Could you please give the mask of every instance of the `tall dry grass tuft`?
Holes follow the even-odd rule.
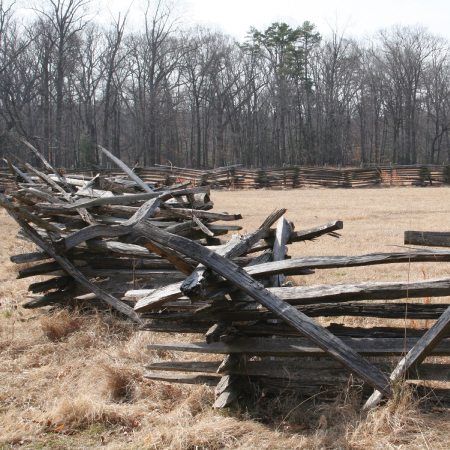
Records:
[[[59,341],[76,331],[80,328],[79,323],[72,318],[68,310],[62,310],[40,317],[41,326],[43,333],[47,337],[52,341]]]
[[[436,436],[432,436],[433,428],[437,431],[435,416],[421,411],[419,401],[409,386],[405,385],[400,394],[385,404],[369,412],[351,427],[348,431],[347,437],[350,443],[356,448],[368,447],[373,448],[385,448],[389,445],[408,445],[412,448],[447,448],[436,445]]]

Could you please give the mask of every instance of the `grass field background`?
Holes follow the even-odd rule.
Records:
[[[145,346],[149,343],[203,338],[199,336],[155,334],[140,331],[134,326],[104,314],[85,315],[69,311],[23,310],[20,305],[27,299],[27,285],[45,278],[15,280],[18,268],[8,260],[10,255],[31,251],[32,245],[13,238],[18,228],[4,211],[0,211],[1,242],[0,253],[0,448],[25,448],[74,449],[97,448],[120,449],[385,449],[447,449],[450,432],[450,416],[445,408],[422,410],[407,394],[367,415],[362,415],[350,392],[345,392],[339,401],[331,405],[301,404],[298,399],[252,399],[226,412],[212,411],[213,393],[208,387],[165,384],[143,380],[144,362],[192,359],[192,355],[169,352],[147,352]],[[302,189],[287,191],[256,190],[246,191],[213,191],[214,210],[243,214],[241,233],[254,231],[275,208],[287,208],[286,218],[300,230],[340,219],[344,224],[340,239],[325,236],[313,242],[297,243],[290,246],[289,255],[296,256],[342,255],[402,251],[404,230],[450,231],[450,188],[391,188],[387,189]],[[295,284],[306,285],[341,282],[421,280],[449,276],[449,263],[416,263],[316,271],[313,275],[292,278]],[[369,326],[372,320],[342,318],[338,320]],[[432,301],[448,302],[448,297]],[[425,325],[416,320],[415,327]]]

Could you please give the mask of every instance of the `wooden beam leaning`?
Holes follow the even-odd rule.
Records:
[[[25,162],[25,167],[31,172],[33,172],[40,178],[59,192],[60,192],[67,201],[70,202],[71,200],[70,194],[68,193],[60,186],[48,176],[42,172],[36,169],[29,164]]]
[[[39,217],[28,212],[22,208],[15,207],[8,202],[3,202],[0,198],[0,206],[16,214],[26,220],[33,223],[42,228],[48,231],[51,231],[57,233],[61,231],[59,228],[54,225],[39,218]]]
[[[38,171],[27,163],[25,165],[29,170],[33,172],[55,189],[62,193],[63,197],[70,203],[73,204],[74,201],[70,194],[65,191],[54,181],[44,173]],[[97,223],[92,216],[86,209],[81,207],[82,208],[76,208],[77,212],[84,221],[92,225]],[[62,178],[59,174],[38,152],[45,165],[50,168],[57,177],[63,184],[67,186],[70,192],[74,192],[67,183],[63,176]],[[30,146],[32,144],[26,144]],[[36,152],[38,151],[34,149]]]
[[[161,203],[161,202],[158,198],[149,200],[141,206],[131,218],[117,226],[111,226],[98,224],[89,226],[73,233],[66,237],[53,240],[55,247],[60,254],[81,243],[97,237],[115,237],[127,234],[132,230],[132,226],[142,220],[144,220],[151,216],[151,215]]]
[[[234,284],[264,306],[268,308],[284,321],[294,327],[315,344],[350,370],[358,375],[369,384],[389,398],[393,395],[385,375],[347,345],[319,324],[269,292],[259,283],[252,278],[242,269],[214,252],[184,238],[167,233],[147,224],[140,223],[133,228],[149,239],[158,242],[183,253],[208,267]]]
[[[181,289],[182,285],[188,280],[193,290],[192,296],[196,296],[195,292],[200,282],[206,281],[204,276],[206,270],[205,266],[200,265],[193,273],[196,273],[195,277],[188,277],[184,282],[180,282],[160,288],[151,294],[140,299],[135,306],[135,311],[140,312],[144,312],[161,306],[169,301],[182,297],[184,294]],[[216,250],[225,256],[231,258],[248,252],[254,243],[258,241],[270,232],[269,227],[280,217],[285,213],[285,208],[271,213],[256,232],[246,235],[241,241],[239,235],[234,235],[228,243]]]
[[[316,238],[326,234],[337,236],[334,232],[338,230],[343,229],[343,222],[338,220],[323,225],[303,230],[296,232],[295,231],[291,232],[290,237],[287,243],[290,244],[290,243],[308,240],[313,240]],[[274,237],[266,239],[259,242],[255,245],[252,248],[249,252],[258,252],[273,247],[274,243]]]
[[[115,156],[107,150],[104,148],[100,146],[98,146],[101,151],[110,159],[116,164],[134,181],[146,192],[148,193],[152,193],[153,191],[150,187],[139,178],[128,166]]]
[[[61,237],[57,239],[53,239],[53,243],[59,255],[79,244],[87,240],[99,237],[114,237],[123,235],[129,233],[131,229],[129,226],[128,228],[119,226],[114,227],[100,224],[90,225],[65,237]]]
[[[70,193],[74,193],[73,189],[71,187],[67,182],[67,181],[64,176],[61,175],[45,158],[35,147],[23,138],[19,139],[34,152],[34,154],[43,162],[44,166],[54,174],[60,183],[64,185],[68,190]]]
[[[390,380],[394,382],[401,378],[408,370],[421,364],[423,361],[444,338],[450,330],[450,307],[446,309],[446,310],[435,323],[415,345],[399,363],[390,376]],[[362,409],[368,410],[373,409],[381,400],[383,396],[382,393],[376,390],[367,401]]]
[[[261,239],[267,236],[270,231],[270,227],[274,222],[282,217],[286,211],[286,209],[279,209],[281,210],[276,210],[267,217],[259,228],[253,233],[249,234],[242,239],[231,240],[223,247],[218,249],[217,253],[226,258],[230,258],[241,255],[249,251],[251,247]],[[188,297],[195,297],[203,294],[203,288],[207,281],[208,268],[203,265],[199,265],[195,271],[184,281],[181,287],[181,291]]]
[[[95,293],[98,297],[135,321],[142,324],[142,321],[132,308],[131,308],[96,286],[92,283],[77,269],[63,256],[58,255],[50,244],[44,241],[38,233],[23,219],[12,212],[8,210],[9,216],[10,214],[22,228],[27,236],[37,245],[57,262],[61,265],[63,269],[88,290]],[[5,202],[6,198],[0,193],[0,200]]]
[[[277,261],[284,260],[287,250],[286,245],[289,239],[292,230],[291,226],[284,217],[279,219],[276,230],[275,241],[274,243],[272,260]],[[286,278],[284,274],[279,274],[272,277],[270,285],[274,287],[281,287],[283,284]]]
[[[3,159],[8,165],[14,176],[18,175],[29,183],[31,184],[35,184],[36,183],[32,180],[24,173],[17,167],[14,165],[12,163],[9,158],[3,158]]]

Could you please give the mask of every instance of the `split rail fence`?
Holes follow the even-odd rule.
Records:
[[[430,395],[426,382],[440,382],[441,386],[433,387],[431,400],[450,403],[450,365],[445,358],[450,356],[450,303],[429,303],[423,299],[450,296],[450,278],[412,282],[333,284],[310,286],[292,286],[285,277],[291,275],[307,277],[314,270],[382,264],[450,261],[450,249],[412,249],[402,252],[344,256],[290,258],[287,253],[290,244],[327,235],[337,238],[344,224],[338,221],[299,231],[284,218],[285,209],[274,211],[254,232],[225,239],[219,237],[241,228],[228,222],[241,219],[240,214],[213,213],[209,186],[190,187],[188,183],[159,188],[145,181],[107,151],[102,149],[129,177],[61,175],[31,145],[27,143],[46,168],[43,172],[27,164],[12,166],[15,188],[0,196],[0,203],[21,227],[18,237],[35,243],[40,250],[10,257],[13,262],[27,265],[17,276],[47,275],[49,279],[29,285],[32,300],[23,306],[30,308],[59,304],[67,306],[76,303],[98,308],[107,306],[137,322],[146,331],[187,333],[186,341],[148,345],[150,351],[174,351],[208,355],[203,361],[193,358],[148,364],[147,379],[181,383],[204,383],[215,387],[217,396],[215,407],[225,407],[243,395],[292,393],[317,398],[333,398],[350,380],[364,395],[372,393],[364,406],[371,409],[384,397],[392,397],[406,379],[422,395]],[[409,245],[447,247],[450,241],[450,234],[406,231],[405,242]],[[378,325],[370,328],[336,325],[323,326],[313,318],[356,317],[378,318]],[[393,319],[427,319],[435,322],[427,330],[391,325]],[[429,357],[445,357],[441,363],[425,359]]]
[[[211,170],[199,170],[169,166],[145,167],[137,167],[133,170],[143,181],[163,185],[170,185],[189,180],[194,185],[211,185],[217,187],[229,187],[239,189],[320,187],[336,188],[341,187],[363,187],[416,185],[420,186],[450,184],[450,166],[443,166],[421,165],[419,166],[384,166],[356,169],[335,169],[294,166],[290,167],[259,169],[245,169],[238,166],[232,166]],[[120,170],[113,168],[106,168],[96,167],[92,169],[78,169],[70,170],[71,173],[88,177],[93,173],[99,173],[108,177],[120,176]],[[12,183],[13,179],[8,167],[0,168],[0,188]]]

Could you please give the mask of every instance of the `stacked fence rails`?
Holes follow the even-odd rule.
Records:
[[[335,398],[339,391],[351,384],[367,397],[373,391],[365,406],[370,409],[384,397],[395,398],[404,378],[421,396],[428,392],[424,381],[434,383],[432,400],[450,403],[449,360],[427,361],[427,357],[450,357],[450,304],[429,301],[429,297],[450,297],[450,278],[418,281],[388,282],[364,282],[307,286],[294,286],[285,280],[290,275],[306,277],[313,271],[386,264],[450,261],[450,251],[446,249],[407,249],[402,252],[291,258],[287,255],[289,244],[325,236],[337,237],[344,224],[338,221],[298,231],[284,216],[286,209],[274,210],[255,231],[243,235],[235,234],[225,239],[219,237],[239,230],[241,226],[228,224],[242,216],[211,211],[210,186],[193,186],[177,172],[176,185],[157,187],[161,181],[145,181],[106,150],[100,149],[129,176],[127,178],[109,170],[105,175],[61,174],[27,143],[44,164],[45,172],[25,163],[18,166],[11,165],[16,185],[5,195],[0,193],[0,203],[21,227],[18,237],[33,242],[40,250],[11,257],[13,262],[27,265],[19,271],[19,278],[40,275],[50,278],[29,285],[31,300],[23,306],[30,308],[77,302],[97,307],[105,305],[137,322],[148,332],[187,333],[185,341],[169,342],[148,345],[150,351],[173,351],[205,355],[149,364],[146,379],[175,383],[200,383],[214,386],[217,396],[215,407],[226,407],[236,400],[256,393],[302,395],[317,398]],[[450,235],[410,231],[405,238],[409,244],[448,246]],[[283,169],[259,174],[272,178],[282,187],[288,187],[300,172]],[[367,182],[361,171],[333,171],[334,183]],[[218,181],[224,172],[232,173],[233,185],[248,174],[237,166],[207,173]],[[363,317],[372,319],[366,329],[349,319],[344,326],[332,323],[336,317]],[[429,319],[435,321],[429,328],[415,329],[406,319]],[[415,173],[425,179],[434,175],[435,169]],[[314,168],[309,174],[311,179],[322,172]]]
[[[14,181],[14,177],[11,173],[10,169],[8,168],[0,168],[0,192],[4,192],[7,188],[12,186]]]
[[[401,389],[399,381],[406,378],[419,395],[431,394],[428,400],[449,403],[449,363],[424,362],[427,357],[450,357],[450,304],[429,302],[429,297],[445,297],[450,295],[450,278],[420,281],[333,284],[310,286],[294,286],[284,281],[287,275],[307,275],[313,270],[382,264],[450,261],[450,251],[417,249],[395,253],[377,253],[364,255],[287,258],[287,245],[294,242],[336,232],[343,224],[337,221],[311,230],[293,231],[294,226],[281,216],[274,229],[269,228],[284,211],[272,213],[258,229],[221,247],[205,249],[139,223],[134,229],[143,236],[180,252],[201,264],[185,280],[156,290],[130,290],[124,296],[136,299],[135,310],[146,322],[143,328],[151,332],[204,334],[203,338],[181,342],[167,342],[148,345],[150,351],[173,351],[187,353],[182,359],[148,364],[146,378],[171,383],[205,384],[215,387],[217,396],[215,407],[225,407],[242,396],[291,394],[322,399],[332,399],[351,384],[366,401],[365,408],[373,408],[383,396],[391,397]],[[333,324],[322,326],[314,320],[321,317],[325,319],[361,317],[376,319],[379,325],[366,328],[352,325],[351,319],[344,325]],[[240,270],[228,259],[237,255],[247,256],[262,252]],[[437,321],[428,329],[405,325],[405,319],[431,319]],[[449,243],[449,233],[445,234],[443,240]]]
[[[201,170],[163,165],[153,167],[134,167],[134,171],[145,183],[152,183],[158,186],[168,186],[188,181],[195,185],[210,185],[216,188],[253,189],[291,189],[305,187],[332,188],[353,188],[407,186],[436,186],[450,183],[450,166],[425,165],[405,166],[384,166],[344,169],[317,167],[291,166],[276,168],[268,168],[248,169],[237,165],[208,170]],[[100,172],[102,179],[119,177],[123,172],[116,168],[94,166],[90,169],[65,169],[66,174],[88,177]],[[0,168],[0,187],[9,185],[13,178],[7,168]]]

